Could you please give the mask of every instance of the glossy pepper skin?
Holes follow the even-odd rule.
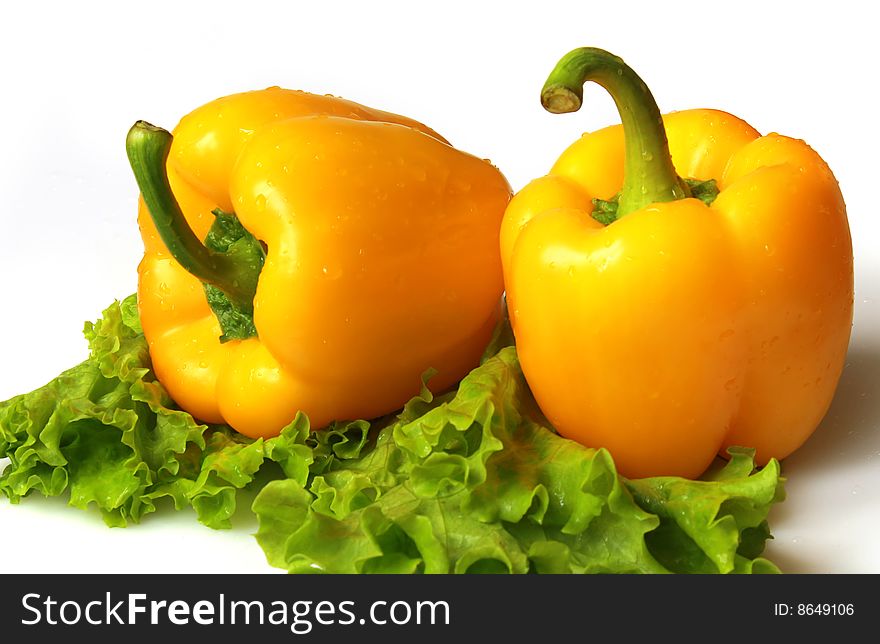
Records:
[[[503,286],[498,244],[500,221],[511,193],[507,180],[489,163],[451,147],[440,135],[412,120],[333,97],[273,88],[219,98],[184,117],[175,129],[164,167],[172,194],[197,240],[204,240],[214,220],[213,209],[234,212],[243,227],[263,244],[266,257],[251,301],[256,337],[221,342],[219,320],[207,303],[202,283],[172,256],[143,198],[139,206],[139,223],[146,251],[139,267],[138,301],[142,324],[157,377],[181,407],[203,422],[227,423],[249,437],[275,435],[302,410],[316,429],[336,420],[376,417],[394,411],[419,390],[423,371],[436,369],[430,385],[435,392],[453,384],[476,365],[498,319]],[[143,195],[153,189],[138,179]]]
[[[742,120],[724,112],[701,109],[674,113],[661,117],[643,82],[619,59],[599,50],[581,49],[562,59],[545,86],[543,101],[550,111],[572,111],[580,105],[579,89],[585,80],[596,80],[613,94],[625,123],[583,136],[563,153],[547,176],[534,180],[513,198],[504,217],[501,240],[508,304],[522,367],[541,409],[561,434],[590,446],[608,448],[623,474],[632,477],[659,475],[699,476],[722,449],[734,445],[756,448],[758,462],[786,457],[808,438],[827,411],[843,367],[851,329],[853,297],[852,249],[844,201],[828,165],[803,141],[775,134],[763,136]],[[710,206],[687,195],[688,187],[678,178],[715,179],[720,192]],[[619,219],[603,226],[591,216],[593,198],[610,199],[621,190]]]

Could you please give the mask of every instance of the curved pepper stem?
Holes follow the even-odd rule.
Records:
[[[618,57],[602,49],[585,47],[571,51],[558,62],[546,81],[541,94],[542,106],[552,113],[576,112],[581,106],[583,98],[583,85],[588,81],[596,82],[608,91],[617,106],[623,125],[625,141],[624,179],[619,199],[616,218],[658,202],[666,202],[690,197],[690,191],[673,166],[661,114],[649,89],[639,76]]]
[[[139,188],[159,235],[170,253],[182,267],[203,282],[219,289],[239,311],[252,314],[257,282],[262,263],[212,250],[204,245],[189,226],[171,189],[166,172],[166,162],[173,138],[168,131],[143,121],[137,121],[131,128],[126,139],[126,151]]]

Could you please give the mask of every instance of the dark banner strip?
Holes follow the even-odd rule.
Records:
[[[413,637],[454,636],[476,641],[486,638],[509,637],[518,640],[575,636],[584,641],[598,634],[619,636],[625,641],[664,634],[679,641],[711,639],[713,633],[755,635],[834,632],[837,637],[872,621],[877,608],[872,576],[819,575],[763,577],[646,577],[624,576],[469,577],[190,575],[5,575],[0,586],[0,631],[7,642],[10,635],[46,637],[88,633],[89,642],[117,639],[128,634],[168,637],[181,642],[183,638],[230,630],[238,635],[251,634],[263,641],[337,641],[342,637],[375,641],[411,641]]]

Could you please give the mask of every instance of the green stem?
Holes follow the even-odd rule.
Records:
[[[610,93],[617,107],[623,125],[625,142],[624,180],[618,204],[617,218],[655,203],[682,199],[690,196],[690,191],[674,169],[660,112],[647,86],[637,74],[619,58],[606,51],[595,48],[579,48],[570,52],[558,62],[545,83],[541,96],[543,107],[553,113],[577,112],[582,103],[584,82],[595,81]]]
[[[214,286],[224,293],[235,306],[245,312],[253,313],[253,303],[260,266],[208,248],[200,241],[187,222],[171,190],[166,171],[166,162],[173,138],[169,132],[144,121],[138,121],[131,128],[126,139],[126,151],[139,188],[159,235],[170,253],[182,267],[203,282]]]

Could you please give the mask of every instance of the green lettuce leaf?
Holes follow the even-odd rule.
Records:
[[[277,461],[285,473],[303,481],[313,450],[305,445],[309,425],[300,417],[277,438],[253,441],[224,426],[206,426],[178,409],[151,371],[147,345],[138,321],[136,298],[132,296],[110,306],[97,323],[87,323],[84,332],[89,343],[91,357],[38,390],[0,403],[0,456],[11,460],[0,476],[0,491],[14,504],[33,491],[52,497],[68,492],[70,505],[80,508],[97,507],[108,525],[123,526],[155,510],[157,498],[169,497],[176,508],[192,507],[202,522],[214,528],[228,527],[236,505],[236,491],[250,484],[265,460]]]
[[[630,481],[618,475],[609,452],[587,448],[554,434],[536,406],[521,372],[509,327],[500,325],[481,363],[454,390],[435,397],[426,374],[420,392],[398,414],[376,420],[340,422],[314,432],[302,413],[274,439],[253,441],[222,425],[205,425],[179,410],[153,375],[133,296],[110,306],[99,321],[85,326],[90,358],[36,391],[0,403],[0,457],[10,461],[0,476],[0,491],[14,503],[34,492],[48,496],[68,495],[72,507],[96,507],[110,526],[123,526],[153,512],[164,496],[178,509],[192,507],[200,521],[214,528],[229,527],[240,489],[261,487],[251,507],[260,521],[256,537],[270,564],[297,573],[758,573],[779,571],[760,555],[770,534],[766,518],[771,505],[783,499],[783,482],[776,461],[756,471],[751,450],[731,449],[729,462],[720,464],[697,482],[668,476]]]
[[[556,435],[537,417],[513,347],[505,347],[468,375],[451,398],[436,402],[424,391],[397,419],[377,432],[373,444],[359,455],[339,459],[306,482],[283,480],[270,481],[254,500],[253,508],[261,522],[257,537],[271,564],[295,573],[459,573],[470,572],[534,573],[688,573],[777,572],[776,567],[760,557],[768,533],[766,519],[771,504],[782,499],[782,483],[776,461],[756,473],[750,450],[731,449],[731,461],[699,482],[669,477],[629,481],[618,475],[608,451],[590,449]]]

